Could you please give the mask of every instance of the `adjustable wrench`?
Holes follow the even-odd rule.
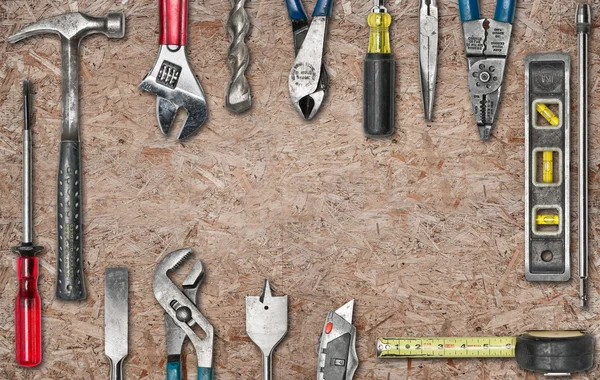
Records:
[[[140,84],[139,88],[147,92],[157,95],[156,112],[159,126],[163,134],[167,134],[174,120],[179,107],[183,107],[188,113],[183,127],[178,136],[178,141],[188,137],[200,128],[207,119],[207,106],[205,96],[202,88],[189,66],[186,53],[188,9],[188,0],[159,0],[159,15],[160,23],[159,42],[160,46],[159,55],[153,67]]]

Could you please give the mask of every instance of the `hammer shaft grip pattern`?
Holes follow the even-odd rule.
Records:
[[[185,46],[187,42],[187,29],[188,7],[188,0],[159,0],[159,17],[160,21],[159,44],[162,45],[166,45]]]
[[[86,293],[83,273],[82,244],[81,202],[82,196],[81,192],[80,147],[79,141],[62,141],[60,151],[57,196],[57,226],[58,230],[57,267],[57,281],[56,294],[57,298],[65,300],[81,300],[86,298]]]

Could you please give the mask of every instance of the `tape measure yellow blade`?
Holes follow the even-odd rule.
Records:
[[[404,337],[400,338],[377,338],[377,358],[383,359],[390,358],[489,358],[497,357],[506,358],[515,357],[515,353],[516,337],[453,337],[409,338]]]

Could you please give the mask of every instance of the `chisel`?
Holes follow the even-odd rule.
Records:
[[[128,353],[128,268],[107,268],[105,272],[105,354],[110,360],[111,365],[110,380],[123,380],[123,361]]]

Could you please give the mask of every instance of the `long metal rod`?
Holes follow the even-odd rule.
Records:
[[[591,27],[591,8],[589,4],[578,4],[576,11],[576,28],[578,36],[578,75],[579,97],[578,101],[579,119],[579,153],[578,173],[579,211],[579,266],[580,288],[580,305],[583,307],[587,306],[588,250],[588,233],[589,229],[588,206],[588,40]]]
[[[32,221],[33,221],[32,212],[32,147],[30,125],[30,99],[30,82],[26,79],[23,83],[23,99],[24,121],[24,127],[22,135],[23,153],[22,174],[23,208],[22,222],[23,234],[22,240],[25,245],[33,242],[33,236]]]

